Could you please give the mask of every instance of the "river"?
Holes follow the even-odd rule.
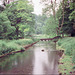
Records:
[[[10,55],[6,57],[0,58],[0,74],[28,74],[32,75],[39,74],[47,74],[45,75],[50,74],[56,74],[54,75],[58,74],[58,65],[59,55],[57,55],[55,47],[55,44],[54,43],[50,43],[47,41],[48,42],[42,41],[38,42],[38,43],[31,47],[27,50],[25,52],[13,54],[14,55]]]

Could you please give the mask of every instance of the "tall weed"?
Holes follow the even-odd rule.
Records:
[[[73,49],[75,49],[75,38],[73,37],[67,37],[62,39],[61,38],[58,42],[58,45],[65,49],[66,50],[65,53],[67,55],[72,55]]]
[[[72,62],[75,63],[75,37],[68,37],[61,39],[58,41],[58,45],[63,48],[65,49],[65,54],[71,56],[72,56]]]
[[[14,51],[19,50],[23,50],[23,48],[24,50],[23,45],[26,45],[34,42],[30,39],[21,39],[19,40],[0,40],[0,55]]]

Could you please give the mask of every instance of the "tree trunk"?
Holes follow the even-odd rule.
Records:
[[[16,34],[18,40],[19,31],[19,27],[17,25],[16,30]]]
[[[63,26],[64,20],[64,0],[63,0],[62,7],[63,9],[62,18],[63,16],[61,25],[58,24],[58,32],[60,36],[62,34],[60,32]]]
[[[63,17],[60,29],[61,30],[63,26],[64,20],[64,0],[63,1],[62,5],[63,11],[62,17],[63,15]]]

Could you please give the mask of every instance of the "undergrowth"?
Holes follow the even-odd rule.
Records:
[[[18,40],[0,40],[0,55],[14,51],[20,50],[24,49],[23,46],[33,43],[33,40],[31,39],[22,39]]]
[[[66,37],[61,39],[57,42],[58,46],[57,47],[61,49],[64,49],[65,56],[64,57],[62,60],[59,61],[65,63],[63,65],[59,64],[59,71],[63,73],[61,74],[68,74],[72,73],[72,69],[74,69],[75,68],[74,64],[75,66],[75,37]]]
[[[74,49],[75,51],[75,38],[73,37],[65,37],[67,38],[60,39],[58,42],[58,44],[60,47],[65,49],[65,54],[68,55],[73,55],[74,52],[75,54]]]
[[[62,75],[66,74],[67,75],[71,74],[69,73],[73,71],[72,70],[73,67],[71,63],[72,63],[71,58],[72,57],[67,55],[65,56],[64,57],[61,61],[60,59],[59,69],[59,73],[62,73]],[[62,63],[64,64],[61,64]]]

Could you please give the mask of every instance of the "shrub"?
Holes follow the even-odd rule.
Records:
[[[31,39],[25,39],[21,40],[15,40],[14,42],[19,45],[24,45],[29,44],[33,42]]]
[[[33,43],[33,40],[31,39],[21,39],[19,40],[0,40],[0,55],[14,51],[20,50],[24,50],[23,45],[25,45]]]
[[[1,50],[0,54],[3,54],[8,53],[17,49],[16,45],[11,43],[6,43],[4,40],[1,44],[0,42],[0,52]]]
[[[73,37],[68,37],[61,39],[58,41],[58,45],[65,49],[65,54],[68,55],[72,55],[73,49],[75,49],[75,38]]]

